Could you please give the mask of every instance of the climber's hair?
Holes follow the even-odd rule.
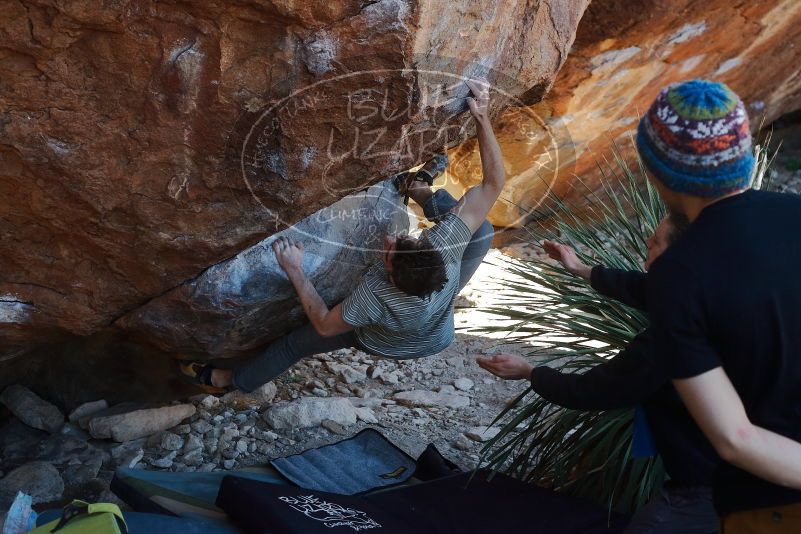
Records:
[[[392,278],[396,287],[408,294],[422,298],[442,289],[448,281],[444,261],[441,253],[433,248],[426,238],[416,239],[409,236],[399,236],[396,241],[396,245],[392,260]]]

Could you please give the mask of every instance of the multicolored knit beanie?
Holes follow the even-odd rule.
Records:
[[[749,187],[754,163],[748,117],[743,104],[737,95],[724,84],[698,79],[671,85],[662,90],[639,124],[636,144],[641,157],[650,171],[670,190],[702,197],[717,197]]]

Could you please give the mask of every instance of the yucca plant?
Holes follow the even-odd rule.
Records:
[[[501,431],[483,447],[481,464],[527,481],[548,485],[562,491],[608,505],[610,510],[632,512],[645,503],[665,480],[661,458],[632,458],[633,409],[609,411],[578,411],[559,407],[536,395],[528,388],[509,404],[493,423],[501,426]],[[564,372],[582,372],[614,355],[647,326],[646,314],[595,292],[587,281],[548,261],[506,259],[501,267],[506,274],[499,282],[497,305],[483,309],[500,320],[474,330],[505,333],[508,341],[527,342],[534,346],[529,355],[537,357],[538,365],[550,364]],[[631,167],[615,148],[612,161],[600,163],[600,190],[592,190],[579,179],[577,184],[584,189],[586,202],[577,207],[552,196],[538,212],[543,222],[528,226],[530,240],[539,243],[550,238],[573,246],[584,263],[640,270],[646,255],[646,241],[667,211],[647,178],[641,160]],[[757,186],[770,162],[765,149],[757,146]]]

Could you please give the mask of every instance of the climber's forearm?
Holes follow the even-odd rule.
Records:
[[[501,151],[488,119],[478,121],[477,134],[482,164],[483,178],[482,182],[467,191],[453,211],[467,226],[473,234],[483,223],[502,191],[505,181],[505,173]]]
[[[325,317],[329,312],[328,307],[301,268],[292,268],[286,271],[289,278],[297,292],[301,302],[303,309],[313,326],[319,331]]]
[[[328,337],[352,330],[352,326],[348,325],[341,317],[341,305],[330,310],[301,268],[288,268],[287,275],[298,293],[304,311],[315,329],[321,336]]]
[[[479,149],[482,166],[483,179],[482,186],[497,192],[496,199],[505,185],[506,176],[504,166],[502,153],[498,142],[490,122],[487,120],[477,122],[477,136],[479,143]]]

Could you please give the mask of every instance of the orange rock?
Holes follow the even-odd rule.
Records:
[[[801,107],[801,32],[801,4],[796,0],[763,0],[739,4],[714,0],[680,0],[659,3],[649,0],[594,0],[581,20],[573,48],[550,93],[543,101],[524,110],[507,110],[499,124],[502,129],[500,136],[509,174],[503,201],[493,209],[491,221],[498,226],[519,224],[526,208],[536,208],[551,183],[556,191],[578,201],[586,191],[573,175],[581,176],[591,187],[598,174],[597,161],[610,157],[614,143],[628,155],[633,154],[630,137],[635,132],[640,114],[647,110],[660,89],[669,83],[700,77],[726,82],[746,103],[754,130],[768,124],[785,113]],[[550,125],[543,133],[545,139],[557,138],[546,152],[521,135],[513,119],[525,113]],[[472,162],[467,172],[455,171],[450,187],[458,192],[476,182],[476,156],[472,141],[450,153]],[[548,160],[552,166],[542,167],[541,159]]]
[[[0,215],[0,386],[9,382],[28,348],[63,339],[57,335],[96,335],[119,318],[283,228],[392,173],[420,163],[443,145],[458,143],[471,135],[462,77],[488,73],[492,84],[505,74],[518,82],[512,93],[530,103],[541,97],[566,59],[579,20],[589,0],[430,1],[384,0],[366,3],[359,0],[171,3],[131,1],[111,2],[42,0],[38,2],[4,2],[0,17]],[[191,328],[204,329],[202,317]]]

